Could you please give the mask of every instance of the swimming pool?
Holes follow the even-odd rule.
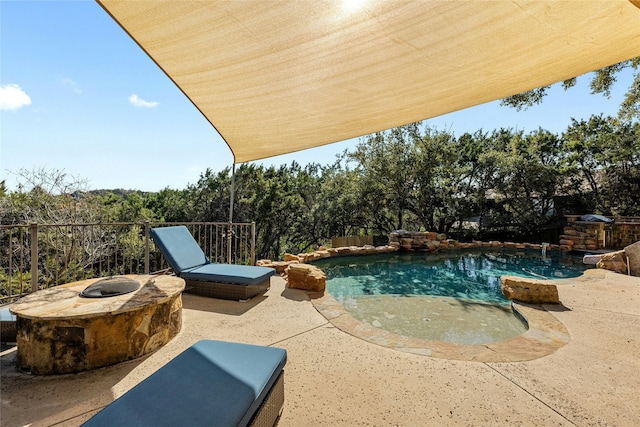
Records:
[[[544,257],[537,250],[483,250],[452,251],[436,253],[404,253],[324,259],[313,263],[327,274],[327,291],[357,320],[404,336],[463,344],[485,344],[504,340],[520,335],[528,329],[525,321],[512,309],[509,301],[504,298],[501,291],[500,276],[513,275],[524,277],[553,279],[577,277],[587,268],[578,257],[559,252],[550,252]]]

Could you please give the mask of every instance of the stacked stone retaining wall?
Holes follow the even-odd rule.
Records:
[[[575,249],[584,250],[613,249],[621,249],[634,243],[640,241],[640,217],[607,217],[614,221],[611,223],[580,221],[581,215],[567,215],[567,224],[564,228],[563,233],[560,237],[560,243],[566,251]]]
[[[554,244],[543,244],[490,241],[473,241],[470,243],[459,242],[453,239],[448,239],[446,235],[433,232],[423,232],[398,230],[391,233],[389,239],[389,245],[397,247],[400,250],[430,252],[442,249],[486,248],[489,247],[519,249],[533,249],[542,250],[543,246],[550,250],[557,250],[561,249],[560,245]]]
[[[561,249],[570,251],[575,249],[588,250],[596,250],[605,247],[604,223],[592,222],[580,222],[570,222],[564,229],[559,241]]]
[[[631,245],[636,242],[640,241],[640,218],[636,218],[632,221],[631,219],[627,220],[622,219],[620,220],[616,220],[611,227],[610,233],[607,237],[607,246],[613,248],[622,248]]]

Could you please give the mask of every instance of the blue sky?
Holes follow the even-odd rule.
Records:
[[[15,189],[17,171],[44,168],[61,170],[70,175],[86,180],[90,189],[118,188],[157,191],[166,187],[181,189],[196,182],[207,166],[216,172],[230,166],[233,160],[230,150],[208,122],[165,75],[97,4],[91,1],[47,1],[37,2],[0,0],[0,84],[2,101],[0,111],[0,180],[5,180],[10,190]],[[614,115],[633,76],[629,70],[620,76],[610,99],[589,94],[588,76],[580,78],[577,86],[566,92],[556,85],[542,104],[521,112],[500,105],[497,101],[428,120],[426,125],[458,135],[480,129],[491,130],[502,127],[532,131],[540,127],[560,134],[573,118],[580,119],[595,114]],[[266,165],[315,162],[329,165],[337,154],[356,145],[357,139],[260,161]]]

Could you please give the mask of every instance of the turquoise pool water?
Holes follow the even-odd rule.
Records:
[[[554,252],[543,258],[539,252],[527,251],[490,251],[486,252],[474,250],[432,254],[394,254],[324,259],[314,263],[327,274],[327,291],[338,300],[348,296],[361,295],[426,295],[473,299],[488,302],[507,303],[501,292],[500,276],[513,275],[524,277],[553,279],[577,277],[587,268],[579,257]]]
[[[558,252],[548,252],[544,258],[539,251],[485,250],[466,250],[437,253],[401,253],[324,259],[314,263],[327,274],[327,291],[356,319],[406,336],[459,343],[490,343],[514,337],[526,331],[526,323],[514,313],[501,291],[500,276],[513,275],[524,277],[552,279],[577,277],[587,268],[581,258]]]

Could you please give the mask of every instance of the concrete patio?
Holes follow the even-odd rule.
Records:
[[[283,278],[272,278],[270,291],[263,297],[257,297],[246,303],[219,300],[184,294],[183,330],[163,348],[142,358],[83,373],[54,376],[35,376],[18,372],[15,367],[16,348],[3,351],[1,359],[1,426],[77,426],[198,340],[213,339],[282,347],[288,351],[288,362],[285,368],[285,407],[278,426],[316,426],[539,425],[602,425],[633,426],[640,425],[640,279],[601,270],[591,270],[580,278],[556,282],[563,305],[544,307],[569,331],[569,342],[548,356],[521,362],[483,362],[451,360],[404,352],[367,342],[339,329],[318,312],[306,292],[287,288]]]

